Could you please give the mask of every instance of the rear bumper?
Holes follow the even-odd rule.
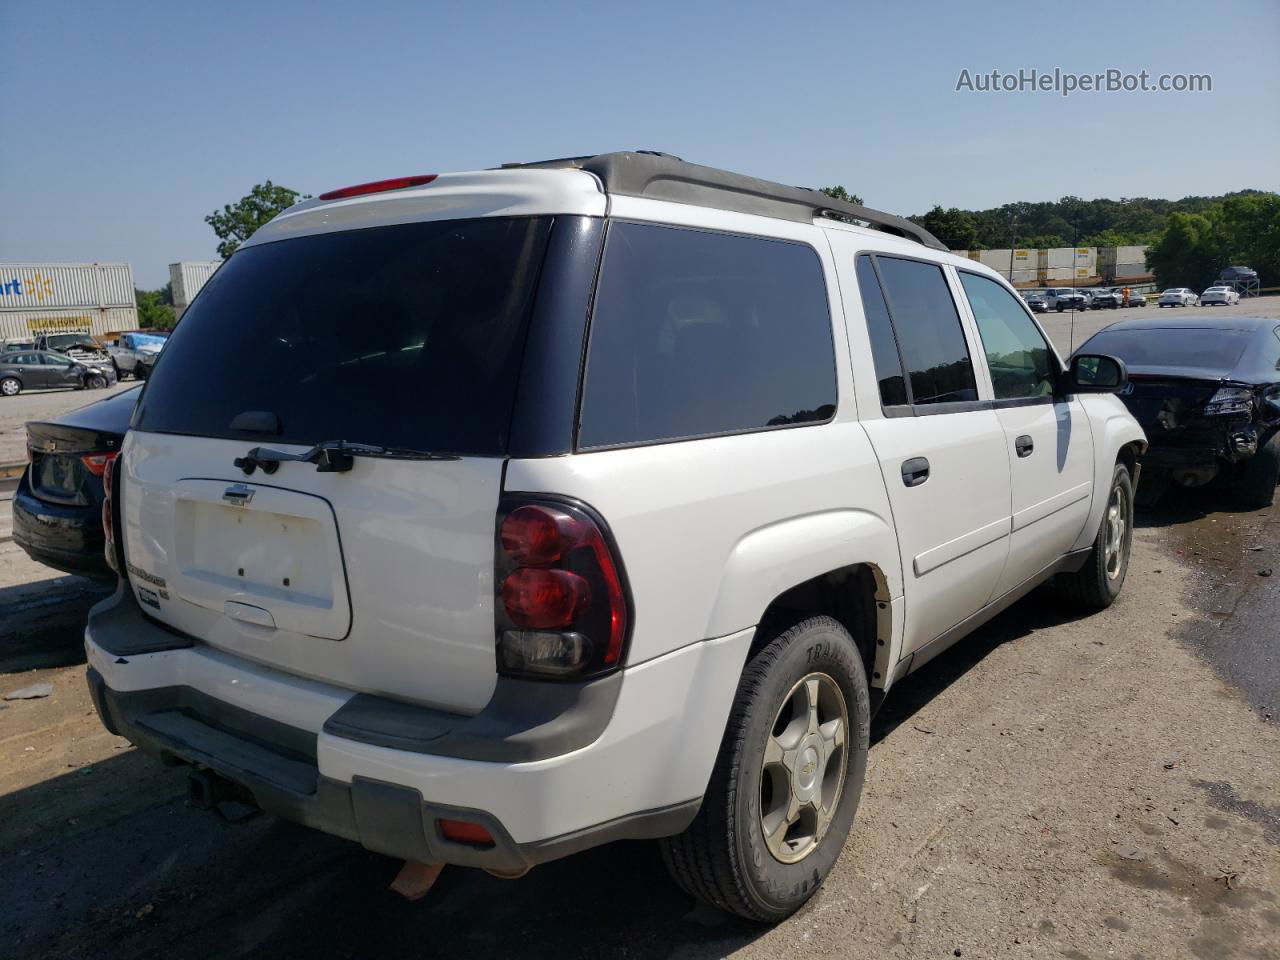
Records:
[[[35,560],[65,572],[101,578],[114,578],[115,574],[108,566],[104,557],[104,537],[101,524],[100,505],[66,506],[46,502],[34,496],[29,485],[29,469],[21,477],[12,505],[14,540]]]
[[[474,718],[455,718],[451,728],[440,734],[440,712],[403,703],[382,710],[375,698],[269,669],[169,632],[145,618],[127,587],[93,610],[86,633],[90,691],[105,725],[150,753],[210,770],[248,791],[259,806],[273,814],[359,842],[371,850],[407,859],[464,864],[509,873],[612,840],[677,834],[693,819],[707,784],[753,630],[695,644],[615,674],[606,716],[590,696],[556,700],[549,708],[509,694]],[[495,846],[482,848],[448,841],[438,829],[440,817],[478,822],[494,837]],[[481,754],[505,759],[470,759]]]

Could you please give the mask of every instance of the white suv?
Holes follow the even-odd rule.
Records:
[[[625,153],[362,185],[300,203],[257,232],[202,289],[168,344],[143,392],[110,488],[108,549],[123,574],[119,591],[92,612],[86,634],[90,686],[105,725],[147,750],[192,765],[192,796],[207,804],[234,797],[398,858],[479,866],[503,875],[616,838],[660,838],[675,879],[694,895],[747,917],[775,921],[798,909],[831,869],[849,832],[863,783],[871,718],[892,685],[1051,576],[1087,608],[1106,607],[1125,580],[1141,429],[1112,392],[1127,382],[1122,364],[1108,357],[1078,357],[1066,368],[1014,290],[992,270],[952,255],[916,224],[807,191],[696,166],[662,154]]]

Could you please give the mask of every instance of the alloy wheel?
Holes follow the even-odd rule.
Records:
[[[784,863],[796,863],[811,854],[822,840],[834,816],[842,794],[847,768],[848,709],[840,686],[826,673],[814,672],[797,682],[782,702],[770,730],[762,764],[760,818],[766,845],[775,858]]]

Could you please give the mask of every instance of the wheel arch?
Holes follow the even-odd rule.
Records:
[[[814,615],[829,614],[848,629],[862,651],[869,685],[888,687],[890,665],[901,634],[902,575],[896,536],[886,517],[864,510],[840,509],[793,518],[752,531],[739,540],[728,557],[704,636],[723,636],[749,625],[757,627],[749,658],[774,635],[794,623]]]
[[[1093,436],[1094,454],[1094,490],[1089,515],[1073,549],[1082,549],[1090,545],[1096,535],[1108,498],[1101,492],[1109,490],[1116,464],[1124,462],[1136,484],[1142,456],[1148,445],[1146,436],[1141,427],[1116,396],[1108,394],[1086,394],[1080,398],[1089,416]]]

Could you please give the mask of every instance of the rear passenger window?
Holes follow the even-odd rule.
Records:
[[[942,403],[973,401],[978,399],[974,370],[957,311],[941,267],[935,264],[877,255],[876,260],[908,377],[910,402],[917,406]]]
[[[817,252],[804,244],[671,227],[615,222],[610,226],[592,320],[579,430],[579,447],[601,447],[731,433],[825,421],[834,415],[837,397],[834,350],[825,281]]]
[[[905,406],[908,402],[901,361],[886,303],[877,277],[869,255],[862,255],[857,258],[857,277],[883,407]]]

